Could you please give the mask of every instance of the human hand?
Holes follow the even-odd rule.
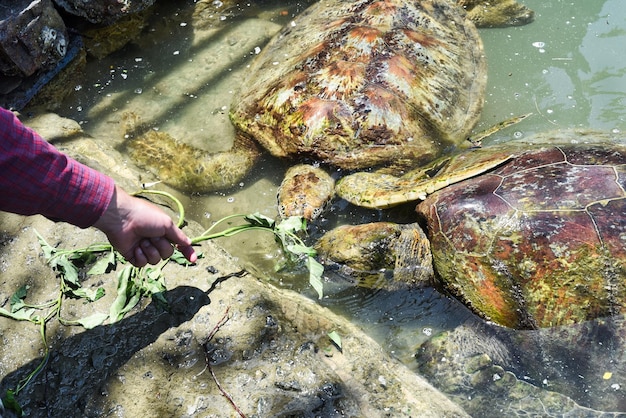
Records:
[[[93,226],[105,233],[112,246],[119,252],[132,264],[138,267],[142,267],[149,263],[156,264],[162,259],[170,257],[174,251],[173,245],[177,246],[186,259],[193,263],[197,260],[197,256],[189,238],[176,226],[168,215],[155,205],[139,198],[128,195],[124,190],[116,186],[116,190],[106,211]]]

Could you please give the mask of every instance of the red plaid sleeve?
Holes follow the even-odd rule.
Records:
[[[0,108],[0,210],[26,215],[41,214],[55,221],[64,221],[83,228],[93,225],[107,209],[114,191],[114,181],[109,177],[76,161],[61,153],[32,130],[23,125],[12,112]]]

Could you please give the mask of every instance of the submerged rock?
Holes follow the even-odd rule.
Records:
[[[84,18],[93,23],[98,23],[109,24],[124,16],[142,11],[153,4],[155,0],[92,0],[88,1],[80,0],[55,0],[56,4],[67,12],[74,15]]]
[[[516,331],[480,322],[471,322],[433,337],[418,350],[415,357],[418,371],[473,416],[490,417],[513,416],[541,416],[552,417],[573,416],[596,417],[624,416],[626,397],[623,389],[626,385],[623,348],[626,334],[624,316],[618,316],[569,326],[529,331]]]
[[[100,25],[89,25],[80,31],[84,38],[85,48],[88,54],[94,58],[101,59],[125,46],[128,43],[138,38],[144,28],[147,24],[147,19],[151,15],[153,8],[148,8],[139,12],[125,15],[109,25],[104,26]]]

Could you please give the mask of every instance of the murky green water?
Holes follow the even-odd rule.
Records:
[[[122,113],[129,110],[140,114],[145,121],[181,140],[209,150],[223,150],[230,146],[234,133],[227,116],[228,107],[256,48],[261,46],[294,14],[306,7],[306,3],[262,2],[263,8],[246,5],[227,13],[223,7],[208,15],[203,30],[193,30],[191,11],[195,2],[187,1],[159,8],[142,38],[106,59],[90,64],[88,79],[77,82],[75,93],[59,112],[80,121],[87,132],[123,148],[124,142],[119,122]],[[621,0],[587,0],[565,1],[525,0],[525,4],[535,11],[535,22],[525,27],[481,30],[489,63],[489,83],[485,108],[477,131],[514,115],[533,112],[533,116],[517,126],[500,132],[488,141],[503,141],[552,129],[580,127],[626,132],[626,11]],[[375,292],[328,283],[323,303],[354,318],[401,358],[410,363],[416,346],[434,333],[473,319],[464,307],[430,289],[399,293]],[[278,161],[268,158],[256,167],[252,175],[233,190],[207,195],[180,196],[192,217],[208,227],[212,221],[231,214],[260,212],[274,218],[276,190],[285,167]],[[274,274],[273,269],[281,255],[269,236],[241,236],[220,242],[260,276],[314,295],[302,276]],[[355,210],[340,202],[333,206],[325,225],[329,226],[352,217],[362,222],[407,215],[407,207],[388,212]]]
[[[483,123],[488,124],[499,120],[511,114],[534,112],[534,117],[526,121],[523,127],[517,127],[526,133],[558,128],[587,127],[602,129],[626,129],[626,57],[623,52],[626,41],[626,11],[619,0],[594,1],[542,1],[528,0],[523,2],[537,13],[533,24],[517,28],[481,30],[489,65],[489,84],[487,100],[483,115]]]

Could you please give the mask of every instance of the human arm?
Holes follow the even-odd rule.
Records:
[[[178,245],[185,256],[191,261],[195,261],[195,254],[187,238],[159,208],[141,199],[130,196],[118,187],[111,178],[72,159],[61,153],[32,130],[24,126],[11,112],[0,108],[0,197],[0,210],[26,215],[41,214],[55,221],[64,221],[83,228],[94,226],[106,233],[112,245],[134,265],[143,266],[148,262],[155,263],[172,253],[171,243]]]
[[[61,153],[32,130],[24,126],[12,112],[0,108],[0,210],[25,215],[41,214],[55,221],[64,221],[85,228],[92,225],[102,214],[107,207],[114,191],[114,180],[76,161]]]

